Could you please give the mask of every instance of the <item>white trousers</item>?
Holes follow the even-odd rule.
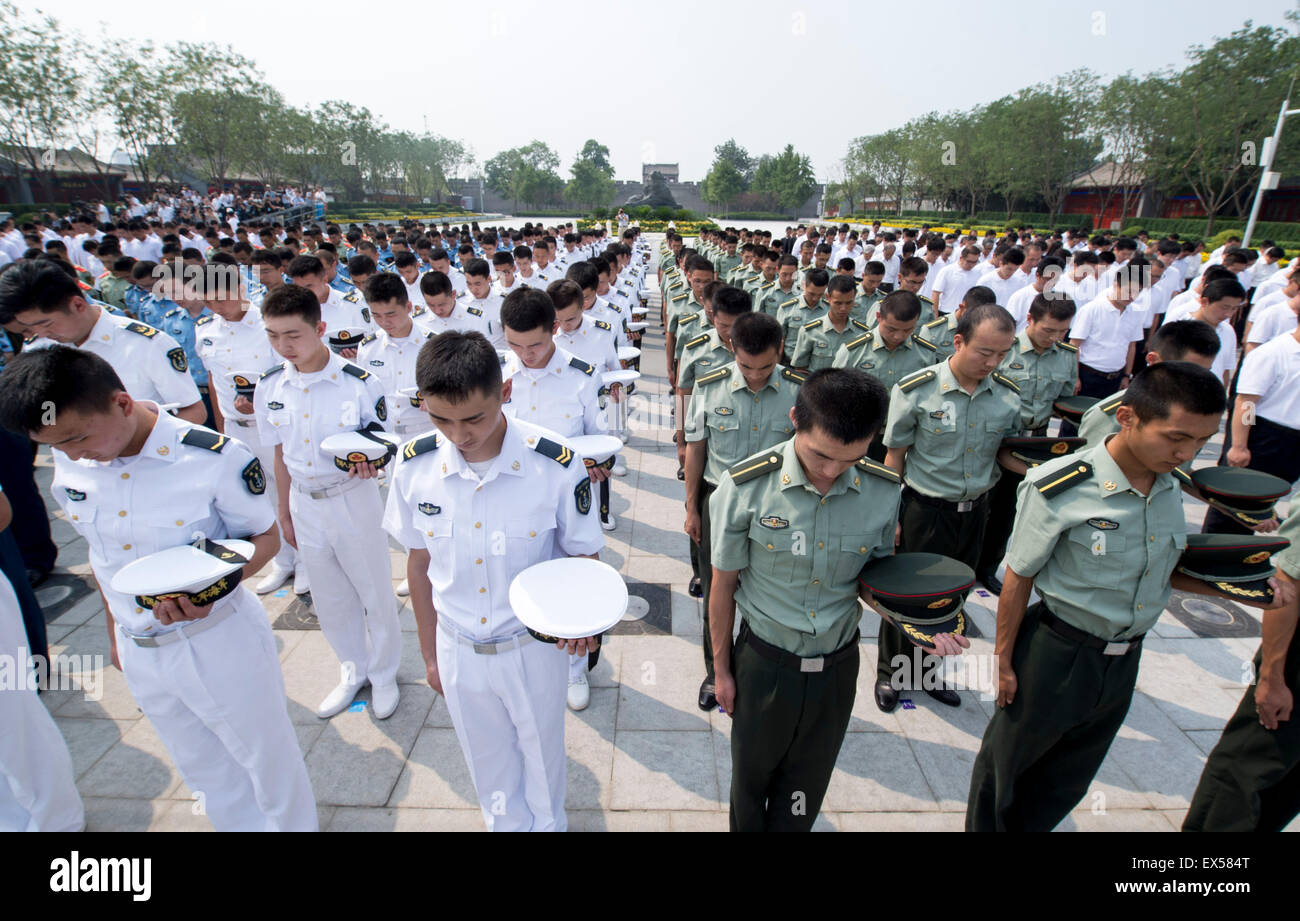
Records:
[[[290,491],[290,508],[301,561],[306,565],[314,609],[326,639],[341,662],[341,678],[355,684],[368,678],[373,686],[395,683],[401,656],[401,636],[396,598],[393,592],[387,533],[382,528],[383,509],[378,487],[373,481],[362,481],[341,494],[315,499],[293,487]]]
[[[84,808],[75,784],[75,777],[68,748],[52,717],[38,697],[28,665],[28,645],[17,598],[8,580],[0,573],[0,654],[7,658],[6,669],[13,682],[0,686],[0,831],[80,831],[84,826]]]
[[[436,636],[439,671],[449,711],[478,796],[485,823],[490,831],[565,831],[566,758],[564,744],[564,726],[569,655],[550,645],[531,640],[513,647],[501,647],[496,655],[481,655],[453,635],[440,619]]]
[[[315,831],[318,827],[316,805],[307,771],[288,712],[278,655],[265,610],[249,589],[241,586],[228,599],[237,609],[222,622],[195,636],[156,648],[138,646],[119,629],[116,643],[128,687],[160,737],[181,774],[217,831]]]

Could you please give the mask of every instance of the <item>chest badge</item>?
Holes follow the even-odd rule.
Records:
[[[929,413],[929,417],[941,421],[945,419],[945,410],[937,410]]]
[[[729,407],[723,406],[715,408],[715,413],[719,415],[728,415],[732,414],[733,410]]]
[[[82,501],[86,499],[86,493],[75,489],[65,487],[65,492],[71,501]]]
[[[280,410],[284,409],[284,404],[280,402],[276,401],[269,401],[267,405],[269,410]]]
[[[370,365],[378,367],[383,367],[385,363],[381,360],[370,360]]]
[[[790,522],[783,518],[776,516],[766,516],[759,519],[761,525],[771,529],[783,529],[789,527]]]
[[[1012,369],[1020,370],[1024,368],[1024,364],[1020,362],[1010,363],[1009,368]]]
[[[419,511],[423,514],[432,516],[441,513],[441,507],[428,502],[420,502],[417,507]]]
[[[1086,525],[1098,530],[1113,530],[1119,528],[1119,523],[1111,520],[1100,518],[1087,519]]]

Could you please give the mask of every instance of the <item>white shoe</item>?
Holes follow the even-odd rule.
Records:
[[[628,472],[626,464],[622,456],[616,456],[614,464],[611,470],[611,475],[618,477],[626,477]]]
[[[395,591],[395,594],[400,597],[405,597],[409,596],[409,582],[405,578],[398,586]]]
[[[581,711],[589,705],[590,695],[589,686],[585,670],[585,660],[582,665],[584,671],[576,675],[570,673],[567,695],[567,704],[570,709],[576,711]]]
[[[324,720],[345,710],[352,702],[358,692],[366,685],[364,680],[359,683],[353,683],[342,681],[325,697],[316,710],[316,715]]]
[[[375,719],[386,719],[396,710],[399,700],[399,690],[396,682],[382,685],[372,685],[372,703]]]
[[[309,580],[304,566],[300,564],[295,568],[294,575],[293,590],[296,595],[302,595],[308,593],[310,590]]]
[[[256,594],[267,594],[277,589],[282,585],[294,574],[292,570],[273,561],[271,567],[266,576],[256,584],[255,589]]]
[[[601,520],[601,527],[606,531],[614,531],[617,526],[617,521],[614,515],[612,513],[608,515],[608,520]]]

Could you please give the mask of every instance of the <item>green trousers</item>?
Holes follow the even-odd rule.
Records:
[[[1280,831],[1300,813],[1300,718],[1295,713],[1275,730],[1268,730],[1260,725],[1255,700],[1255,684],[1247,689],[1237,710],[1225,726],[1222,736],[1209,756],[1182,827],[1182,831]],[[1291,641],[1284,667],[1284,681],[1294,696],[1300,696],[1300,630]],[[1261,653],[1257,652],[1254,662],[1256,675],[1261,667]]]
[[[698,546],[699,570],[702,591],[703,623],[702,645],[706,672],[709,677],[714,675],[713,654],[709,620],[709,603],[713,571],[711,563],[711,531],[709,509],[709,500],[717,488],[706,480],[702,480],[700,491],[701,542]]]
[[[1042,602],[1029,608],[1016,640],[1012,662],[1019,687],[1010,705],[997,710],[987,728],[973,768],[966,818],[966,831],[1050,831],[1084,798],[1128,712],[1137,678],[1141,649],[1117,657],[1067,640],[1041,622]]]
[[[807,672],[767,659],[746,642],[747,624],[743,624],[733,654],[733,674],[737,685],[732,728],[732,776],[730,796],[730,827],[732,831],[810,831],[820,809],[850,719],[860,662],[857,637],[852,641],[853,653],[820,672]]]

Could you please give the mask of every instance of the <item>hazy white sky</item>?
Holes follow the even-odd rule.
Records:
[[[641,162],[679,162],[683,180],[702,179],[713,158],[713,146],[732,136],[754,155],[779,151],[787,142],[811,156],[820,179],[828,178],[852,137],[889,129],[927,111],[969,108],[1084,65],[1104,75],[1182,65],[1186,48],[1232,32],[1249,15],[1256,24],[1285,25],[1283,15],[1297,0],[1254,0],[1239,5],[1215,0],[1002,3],[940,0],[802,2],[687,0],[548,2],[287,3],[246,0],[178,4],[173,0],[135,0],[119,5],[96,0],[46,0],[40,7],[80,32],[134,39],[206,41],[227,44],[258,63],[269,82],[299,107],[338,97],[366,107],[394,128],[432,131],[468,142],[481,162],[503,149],[543,138],[559,153],[563,175],[586,138],[595,137],[610,148],[618,179],[639,179]],[[117,19],[105,22],[109,10],[123,11]]]

